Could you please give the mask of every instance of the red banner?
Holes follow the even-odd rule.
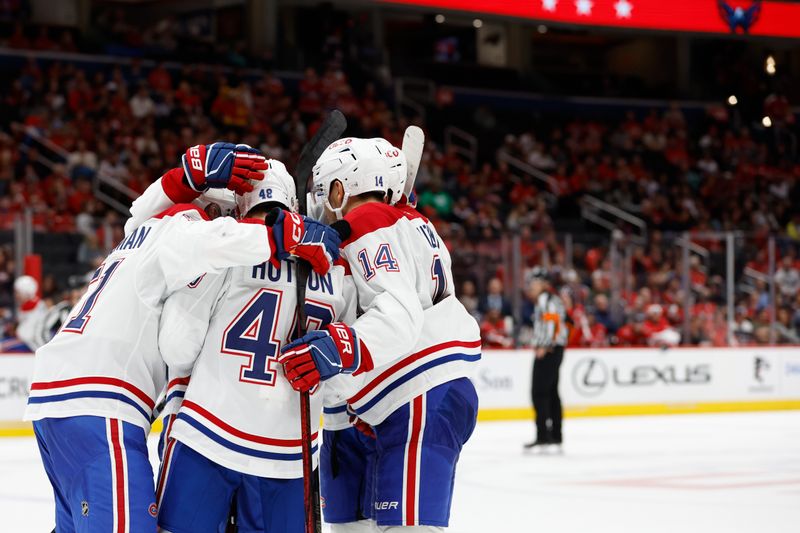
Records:
[[[517,17],[542,21],[583,25],[713,33],[746,33],[751,35],[796,38],[800,37],[800,4],[774,1],[717,0],[378,0],[385,3],[411,5],[495,15]]]

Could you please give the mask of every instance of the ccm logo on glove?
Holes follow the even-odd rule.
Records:
[[[289,251],[293,253],[295,249],[300,242],[303,233],[304,227],[303,221],[299,215],[295,213],[290,213],[290,218],[291,216],[293,222],[292,227],[291,241],[293,244]]]

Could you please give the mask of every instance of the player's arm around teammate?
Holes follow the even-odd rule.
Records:
[[[160,512],[159,526],[173,533],[217,533],[234,499],[237,505],[236,518],[240,531],[279,531],[285,533],[303,533],[302,469],[299,454],[300,424],[298,396],[279,374],[281,368],[274,364],[278,349],[291,338],[295,320],[296,274],[293,262],[283,260],[278,264],[265,264],[229,269],[221,282],[209,276],[171,295],[165,304],[158,344],[173,374],[185,374],[192,367],[191,375],[182,392],[184,398],[172,427],[157,485]],[[291,212],[296,204],[293,179],[279,162],[271,160],[265,178],[256,184],[256,190],[237,198],[238,211],[262,222],[276,206]],[[305,305],[312,327],[338,319],[344,309],[341,293],[345,267],[336,264],[327,275],[311,274]],[[320,394],[313,395],[312,406],[318,421],[321,408]],[[195,338],[190,344],[182,342],[185,334]]]
[[[192,205],[176,205],[129,231],[96,272],[89,287],[53,340],[38,350],[25,419],[33,422],[43,462],[56,496],[56,531],[156,531],[155,495],[146,442],[159,392],[164,388],[166,372],[158,347],[158,325],[165,297],[202,275],[237,265],[253,265],[307,246],[323,272],[328,269],[339,248],[329,243],[330,257],[326,257],[324,238],[316,237],[313,223],[306,228],[299,223],[270,228],[263,224],[238,224],[230,219],[209,220],[206,214]],[[233,166],[215,172],[220,182],[233,178]]]

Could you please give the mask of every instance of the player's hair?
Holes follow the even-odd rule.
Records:
[[[383,203],[386,196],[383,191],[369,191],[358,195],[354,198],[365,199],[373,199]],[[391,194],[391,191],[388,193]]]
[[[278,208],[284,210],[288,210],[287,206],[275,201],[268,202],[264,202],[256,205],[251,208],[245,216],[246,218],[250,217],[254,217],[260,215],[265,215],[275,208]]]

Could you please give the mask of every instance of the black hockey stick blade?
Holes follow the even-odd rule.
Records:
[[[330,144],[339,139],[347,128],[347,122],[345,116],[337,108],[331,112],[310,141],[304,147],[299,157],[295,170],[295,177],[300,214],[306,214],[307,210],[306,201],[306,194],[308,190],[308,180],[314,165],[324,151]]]

